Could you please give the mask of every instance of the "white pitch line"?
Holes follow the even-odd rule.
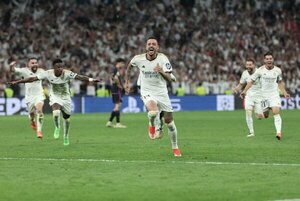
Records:
[[[187,164],[193,164],[214,165],[241,165],[262,166],[285,166],[296,167],[300,167],[300,164],[279,163],[248,163],[234,162],[230,162],[202,161],[173,161],[175,160],[169,161],[143,161],[131,160],[133,161],[127,160],[119,160],[99,159],[85,159],[75,158],[71,159],[63,158],[20,158],[6,157],[2,157],[0,160],[4,161],[5,160],[14,160],[43,161],[52,161],[73,162],[93,162],[122,163],[166,163]]]

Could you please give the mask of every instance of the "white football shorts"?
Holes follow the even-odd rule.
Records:
[[[49,98],[50,102],[49,103],[51,107],[54,103],[60,104],[59,105],[61,106],[61,110],[66,113],[66,114],[71,115],[72,107],[72,103],[71,98],[62,98],[54,95],[50,95]]]
[[[246,96],[245,99],[245,110],[252,110],[254,107],[255,113],[260,114],[264,113],[263,112],[262,104],[262,100],[261,97],[253,96],[252,97]]]
[[[157,104],[160,111],[170,112],[174,112],[173,111],[170,99],[168,95],[169,94],[166,94],[158,96],[154,96],[148,93],[143,93],[145,94],[141,94],[141,98],[143,101],[145,105],[146,105],[148,101],[152,100],[153,101]]]
[[[262,107],[263,111],[269,110],[268,109],[273,107],[277,107],[281,108],[281,100],[279,95],[275,95],[277,96],[271,96],[267,98],[263,98],[262,103]]]
[[[39,103],[44,103],[45,97],[44,95],[40,95],[40,96],[31,97],[27,97],[26,100],[27,110],[30,114],[31,113],[35,111],[35,106]]]

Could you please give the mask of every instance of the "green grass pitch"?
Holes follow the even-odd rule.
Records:
[[[71,119],[70,146],[64,147],[62,135],[58,141],[53,138],[53,124],[51,115],[45,116],[43,140],[37,139],[30,127],[26,116],[12,116],[0,117],[0,200],[7,201],[46,201],[50,200],[61,201],[103,201],[107,200],[116,201],[152,201],[239,200],[271,200],[300,199],[300,110],[281,111],[283,122],[283,137],[281,141],[276,140],[272,115],[266,120],[254,119],[255,137],[251,138],[246,137],[247,133],[244,110],[230,112],[180,112],[174,113],[175,122],[178,130],[179,145],[183,155],[180,159],[173,157],[169,137],[165,127],[163,139],[152,141],[148,138],[146,113],[121,115],[122,122],[127,125],[128,129],[116,129],[104,127],[110,114],[97,114],[73,115]]]

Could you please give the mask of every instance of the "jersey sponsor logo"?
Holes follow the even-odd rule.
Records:
[[[263,81],[269,83],[271,83],[277,80],[277,78],[267,77],[263,77]]]
[[[146,78],[158,78],[159,76],[160,75],[156,72],[150,71],[141,71],[143,74],[145,79]]]

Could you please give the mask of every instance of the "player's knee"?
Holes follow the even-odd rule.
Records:
[[[261,119],[265,118],[264,114],[262,113],[256,113],[256,117],[259,119]]]
[[[42,110],[38,110],[35,112],[39,115],[42,115],[43,113],[43,111]]]
[[[52,114],[53,112],[53,116],[60,116],[60,110],[53,110]]]
[[[151,118],[155,118],[158,114],[160,112],[156,111],[149,111],[148,113],[148,117]]]
[[[62,115],[64,119],[69,119],[71,115],[66,113],[63,111],[62,110]]]
[[[172,123],[173,122],[173,118],[169,116],[165,116],[164,119],[165,123],[168,124]]]
[[[252,110],[248,109],[246,109],[246,113],[248,116],[252,116]]]
[[[269,111],[267,111],[263,113],[264,117],[264,118],[268,118],[269,116]]]

